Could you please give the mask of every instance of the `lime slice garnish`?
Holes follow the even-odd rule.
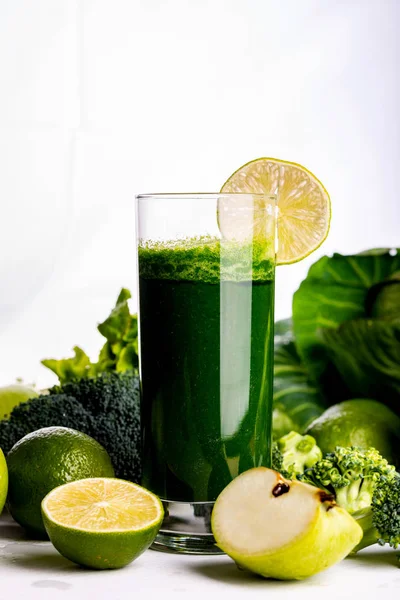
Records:
[[[155,539],[163,518],[163,507],[158,497],[136,484],[114,478],[91,478],[68,483],[56,488],[45,497],[42,503],[43,520],[51,541],[60,553],[74,562],[99,569],[118,568],[128,564],[148,548]]]
[[[320,246],[326,238],[329,230],[331,213],[330,200],[328,193],[320,181],[309,171],[303,166],[290,162],[272,158],[261,158],[252,161],[239,168],[226,182],[221,189],[221,193],[247,193],[278,194],[278,244],[277,263],[282,265],[297,262],[306,257]],[[218,218],[223,236],[230,230],[227,219],[218,214]]]

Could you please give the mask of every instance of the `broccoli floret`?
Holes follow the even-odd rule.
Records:
[[[298,475],[303,473],[306,468],[311,466],[322,458],[322,453],[313,437],[307,435],[303,436],[294,431],[282,437],[278,441],[273,443],[272,450],[272,468],[281,473],[285,478],[292,479]]]
[[[337,503],[351,514],[371,506],[373,494],[377,485],[382,479],[393,478],[396,472],[394,467],[390,465],[387,460],[383,458],[377,450],[370,448],[366,450],[354,446],[349,448],[337,447],[334,452],[329,453],[312,467],[306,470],[299,479],[335,494]]]
[[[29,433],[41,428],[56,425],[77,429],[86,433],[91,427],[92,417],[74,397],[64,394],[50,395],[42,395],[31,399],[15,407],[8,418],[0,422],[0,446],[5,453],[9,452],[16,442]]]
[[[70,382],[60,386],[55,386],[49,390],[50,395],[62,393],[76,398],[93,416],[102,415],[106,415],[110,411],[132,405],[132,396],[137,397],[134,406],[138,408],[139,382],[137,377],[130,372],[126,373],[111,373],[104,373],[94,378],[82,379]]]
[[[366,547],[376,543],[383,545],[388,544],[395,549],[400,546],[400,475],[396,473],[394,477],[383,478],[378,482],[372,498],[371,506],[363,510],[354,513],[353,516],[361,526],[364,531],[363,539],[355,549],[356,552]]]
[[[73,395],[93,416],[92,431],[91,435],[106,448],[111,458],[117,477],[138,482],[141,476],[140,453],[140,416],[139,379],[131,373],[119,374],[111,373],[102,375],[94,379],[86,379],[64,385],[61,389],[66,393]]]
[[[127,371],[126,373],[105,373],[93,379],[85,379],[52,388],[49,395],[42,395],[14,408],[7,420],[0,422],[0,446],[6,453],[23,436],[42,427],[55,426],[66,426],[83,432],[97,440],[108,451],[117,477],[139,482],[141,477],[140,395],[138,377]]]
[[[140,397],[138,377],[131,372],[123,373],[105,373],[95,378],[81,380],[52,388],[50,394],[62,392],[72,396],[92,415],[91,430],[88,434],[102,444],[109,454],[117,477],[139,483],[141,475]]]
[[[396,474],[394,478],[379,483],[373,496],[372,505],[373,525],[379,534],[378,542],[382,545],[388,543],[391,547],[396,548],[400,545],[400,475]]]
[[[287,477],[291,478],[304,473],[305,469],[309,468],[322,459],[322,453],[315,440],[312,436],[308,435],[303,436],[296,432],[292,431],[278,440],[277,444],[279,449],[282,454],[282,460],[281,473],[285,472]]]
[[[364,530],[364,536],[356,551],[375,543],[388,544],[396,548],[400,543],[400,477],[396,472],[395,467],[389,464],[376,449],[370,448],[366,450],[355,446],[347,448],[338,447],[297,478],[302,481],[323,489],[335,495],[337,504],[348,511],[357,521]]]

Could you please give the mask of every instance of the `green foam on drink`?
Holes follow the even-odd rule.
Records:
[[[259,282],[273,280],[274,274],[274,255],[271,244],[255,241],[247,243],[242,243],[231,240],[224,240],[206,236],[174,241],[147,241],[139,244],[139,270],[140,276],[146,279],[165,279],[177,281],[201,281],[205,283],[218,283],[222,281],[231,281],[235,282],[246,281]]]

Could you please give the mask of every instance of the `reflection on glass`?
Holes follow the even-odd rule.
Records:
[[[243,239],[236,233],[241,229],[236,227],[234,240],[210,235],[188,237],[175,240],[142,240],[139,248],[141,371],[143,406],[142,416],[144,441],[144,485],[168,501],[197,502],[212,502],[233,477],[254,466],[270,465],[272,393],[274,276],[274,213],[269,210],[257,215],[257,227],[264,223],[263,235],[248,235],[256,230],[253,205],[244,207],[250,216]],[[239,199],[235,198],[235,208],[231,215],[229,202],[225,205],[226,217],[243,219],[243,213],[236,217]],[[217,202],[214,198],[211,210],[215,219]]]

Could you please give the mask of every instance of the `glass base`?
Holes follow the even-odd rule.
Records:
[[[218,555],[225,554],[215,544],[214,538],[212,535],[208,536],[177,535],[165,534],[160,532],[157,536],[150,549],[164,552],[181,554],[204,555]]]
[[[165,512],[165,516],[158,535],[151,548],[159,551],[185,554],[212,555],[223,554],[223,551],[217,547],[211,529],[211,515],[214,504],[213,502],[199,502],[193,503],[162,500]]]

